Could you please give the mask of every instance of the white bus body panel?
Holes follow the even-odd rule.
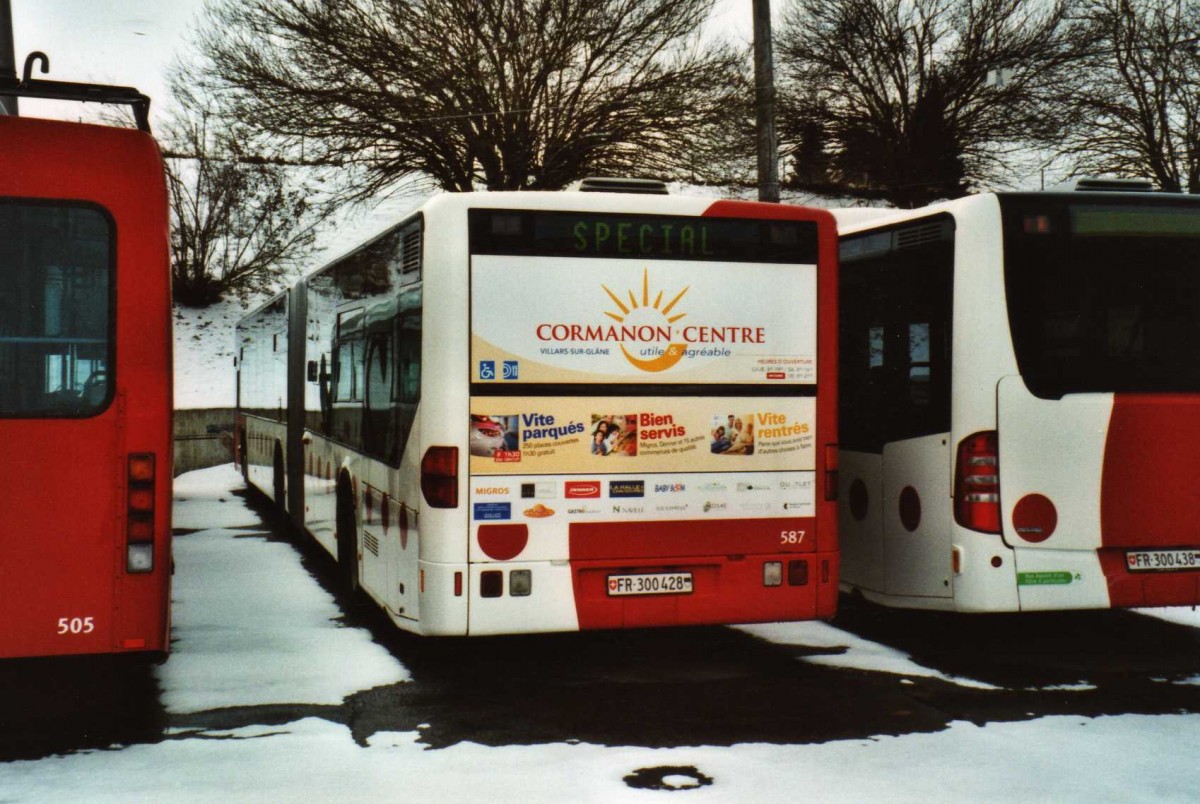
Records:
[[[883,496],[883,457],[874,453],[843,450],[839,456],[839,529],[842,556],[841,562],[842,587],[845,592],[854,589],[882,593],[885,587],[884,575]],[[847,579],[853,579],[853,583],[847,583]]]
[[[892,443],[885,446],[883,457],[884,473],[883,482],[884,499],[883,522],[886,593],[891,596],[906,597],[949,598],[952,592],[950,582],[951,563],[949,523],[953,521],[946,471],[947,459],[946,436],[933,435]]]
[[[1022,609],[1107,608],[1110,598],[1097,551],[1101,546],[1100,495],[1105,451],[1113,404],[1113,394],[1069,395],[1055,401],[1033,397],[1020,377],[1008,376],[1001,380],[998,387],[1003,527],[1007,542],[1016,549],[1019,593]],[[1018,521],[1013,518],[1018,506],[1028,506],[1049,501],[1057,521],[1052,526],[1028,517]]]

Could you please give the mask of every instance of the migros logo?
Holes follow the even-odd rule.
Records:
[[[626,291],[625,298],[605,285],[600,286],[617,309],[604,311],[604,315],[618,324],[541,323],[536,327],[536,336],[539,341],[558,342],[616,343],[627,361],[637,369],[647,372],[659,372],[667,370],[679,363],[692,345],[701,344],[707,346],[724,344],[765,343],[765,327],[675,325],[687,316],[686,312],[673,312],[690,289],[689,284],[664,303],[665,290],[651,290],[648,269],[644,269],[640,292],[632,288]],[[638,355],[630,351],[630,346],[637,350]]]

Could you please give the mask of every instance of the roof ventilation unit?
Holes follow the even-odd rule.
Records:
[[[1084,177],[1071,180],[1052,189],[1058,191],[1081,192],[1120,192],[1124,193],[1135,192],[1139,193],[1156,192],[1156,188],[1150,180],[1144,179],[1097,178]]]
[[[664,182],[650,179],[626,178],[589,177],[579,182],[577,186],[572,188],[582,192],[603,192],[666,195],[668,191],[667,186]]]

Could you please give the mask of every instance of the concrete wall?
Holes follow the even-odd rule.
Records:
[[[176,476],[184,472],[233,462],[233,448],[234,410],[230,408],[175,410],[174,433],[174,472]]]

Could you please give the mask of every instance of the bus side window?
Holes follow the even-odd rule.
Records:
[[[365,451],[383,460],[394,463],[393,449],[394,439],[394,415],[392,402],[395,371],[391,371],[393,359],[390,333],[372,335],[367,347],[365,379],[366,383],[365,396],[366,408],[363,439]]]
[[[395,445],[397,459],[403,453],[414,423],[421,390],[421,356],[422,318],[419,309],[398,319],[396,333],[396,373],[394,385],[396,421],[396,431]],[[421,303],[418,296],[415,304]]]
[[[902,231],[857,235],[844,242],[841,287],[840,393],[841,401],[840,442],[844,448],[880,453],[886,443],[949,431],[950,427],[950,382],[953,261],[953,226],[948,221],[907,225],[931,236],[916,239],[904,237]]]

